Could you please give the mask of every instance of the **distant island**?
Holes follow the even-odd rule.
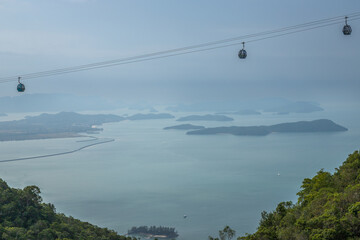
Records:
[[[126,117],[126,119],[131,120],[141,120],[158,119],[169,119],[176,118],[172,115],[167,113],[160,113],[154,114],[156,113],[151,113],[149,114],[136,114],[129,117]]]
[[[182,117],[176,120],[177,121],[232,121],[235,119],[226,116],[224,115],[214,115],[208,114],[206,115],[192,115],[184,117]]]
[[[147,104],[144,105],[142,104],[134,104],[132,105],[131,105],[127,108],[130,110],[144,111],[146,110],[150,112],[155,113],[159,111],[157,110],[152,106]]]
[[[0,141],[23,140],[37,139],[56,138],[75,137],[80,136],[79,133],[95,133],[100,131],[103,129],[96,127],[104,123],[123,121],[125,119],[120,116],[109,114],[85,115],[72,112],[61,112],[56,114],[47,114],[45,113],[38,116],[29,117],[25,117],[25,119],[19,120],[0,122]]]
[[[8,115],[4,113],[0,113],[0,117],[6,116]]]
[[[139,227],[133,227],[129,230],[128,231],[128,235],[141,236],[141,237],[150,238],[164,238],[162,239],[175,238],[179,236],[179,235],[175,230],[175,228],[165,227],[160,226],[160,227],[153,226],[149,227],[145,226],[141,226]]]
[[[225,114],[240,115],[261,115],[261,112],[254,110],[249,109],[245,109],[245,110],[234,111],[226,112],[219,112],[215,114]]]
[[[173,126],[167,127],[165,127],[164,130],[176,129],[177,130],[192,130],[203,129],[206,127],[202,126],[198,126],[190,124],[182,124],[180,125]]]
[[[255,112],[260,110],[263,112],[272,112],[276,114],[278,113],[282,114],[287,113],[308,113],[320,111],[324,110],[318,103],[309,101],[293,101],[288,99],[280,98],[269,98],[255,99],[248,101],[233,100],[231,101],[217,101],[197,102],[189,104],[179,104],[174,106],[170,106],[165,109],[175,112],[214,112],[226,114],[227,112],[231,112],[231,114],[238,111],[240,115],[247,115],[252,112],[245,113],[247,112],[242,110],[250,110]]]
[[[225,134],[229,134],[241,136],[263,136],[267,135],[271,133],[297,133],[320,132],[332,132],[347,131],[348,129],[333,122],[333,121],[325,119],[319,119],[321,120],[307,121],[303,121],[288,123],[283,123],[274,125],[266,126],[240,126],[224,127],[206,128],[198,130],[187,132],[188,135],[202,135]]]

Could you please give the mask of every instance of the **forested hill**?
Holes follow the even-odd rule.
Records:
[[[6,182],[0,179],[0,239],[35,240],[41,239],[48,240],[68,240],[72,239],[81,240],[130,240],[133,238],[118,235],[116,232],[95,226],[86,222],[82,222],[76,219],[55,212],[54,205],[42,203],[39,187],[31,186],[26,187],[22,190],[9,187]]]
[[[257,232],[253,234],[238,238],[244,240],[291,240],[304,239],[318,240],[322,239],[331,240],[351,240],[360,239],[360,156],[358,150],[348,157],[346,161],[337,169],[334,174],[320,170],[317,175],[310,179],[308,178],[304,179],[300,192],[298,192],[298,201],[295,205],[290,202],[283,202],[278,205],[275,211],[269,213],[263,212]]]
[[[333,121],[326,119],[317,119],[319,120],[307,121],[300,121],[296,122],[284,123],[274,125],[266,126],[241,126],[221,127],[205,128],[197,130],[187,132],[188,135],[203,135],[226,134],[230,134],[240,136],[265,136],[272,133],[315,133],[334,132],[347,131],[348,129],[333,122]]]

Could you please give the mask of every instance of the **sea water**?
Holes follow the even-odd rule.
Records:
[[[11,187],[22,188],[28,185],[36,185],[40,187],[44,201],[54,203],[58,211],[103,227],[108,227],[123,235],[133,226],[148,225],[175,227],[180,235],[179,240],[207,239],[209,235],[216,236],[219,230],[228,224],[239,235],[255,232],[262,210],[272,211],[280,201],[296,201],[296,195],[304,178],[313,176],[321,169],[332,172],[346,159],[347,155],[360,148],[360,116],[348,111],[327,110],[322,112],[307,114],[276,115],[267,113],[253,116],[234,116],[235,122],[190,122],[196,125],[202,125],[208,127],[236,125],[240,126],[263,125],[326,118],[348,128],[348,132],[326,133],[274,133],[266,136],[198,135],[186,135],[184,130],[162,130],[166,127],[181,124],[174,119],[125,121],[103,125],[104,131],[94,136],[101,138],[114,138],[114,142],[94,146],[72,154],[21,161],[0,163],[0,175]],[[85,138],[68,138],[5,142],[0,142],[0,160],[43,155],[69,151],[86,145]],[[120,115],[128,113],[125,109],[112,112]],[[188,113],[173,113],[177,117],[184,116]],[[19,115],[10,116],[5,119],[18,119]]]

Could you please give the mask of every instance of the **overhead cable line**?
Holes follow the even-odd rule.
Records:
[[[81,65],[70,67],[56,69],[25,74],[22,74],[14,76],[0,78],[0,83],[15,81],[20,75],[22,79],[30,79],[50,76],[89,70],[133,63],[181,55],[205,51],[237,45],[242,44],[246,38],[247,39],[246,43],[259,41],[271,38],[283,36],[296,33],[338,24],[343,22],[344,16],[338,16],[336,17],[328,18],[282,28],[251,34],[215,41],[195,45],[179,48],[145,54],[135,56],[131,57],[112,60]],[[360,12],[356,12],[346,16],[348,21],[356,20],[360,19]]]
[[[158,52],[148,54],[140,55],[128,58],[119,59],[89,64],[72,67],[57,69],[53,70],[34,73],[26,74],[21,74],[22,78],[28,79],[31,78],[35,78],[43,76],[49,76],[53,74],[56,75],[66,73],[74,72],[96,68],[101,67],[113,66],[114,63],[120,63],[141,58],[145,58],[175,52],[190,50],[195,48],[199,48],[217,44],[224,43],[241,39],[252,38],[260,36],[265,35],[276,33],[309,26],[313,26],[314,24],[318,24],[331,21],[339,21],[337,20],[344,17],[339,15],[339,17],[335,17],[306,23],[288,27],[275,30],[269,31],[232,38],[201,44],[180,48]],[[13,81],[17,76],[11,76],[13,77],[0,78],[0,82],[5,82],[7,80]],[[360,16],[360,12],[348,15],[351,16]]]
[[[247,41],[247,43],[251,42],[255,42],[264,40],[272,38],[279,37],[286,35],[288,35],[301,32],[307,31],[311,30],[325,27],[335,25],[339,23],[343,23],[343,21],[339,22],[337,22],[325,24],[319,26],[311,27],[304,29],[297,30],[282,34],[278,34],[265,37],[261,38],[259,38]],[[358,18],[354,18],[350,19],[353,21],[358,20],[360,19],[360,17],[356,17]]]
[[[116,66],[147,61],[158,59],[171,57],[201,52],[212,50],[229,47],[239,45],[245,43],[243,42],[237,42],[235,43],[229,44],[212,47],[199,49],[195,50],[164,55],[145,58],[131,60],[115,63],[104,65],[89,67],[85,69],[80,69],[64,72],[56,73],[52,73],[48,75],[44,75],[32,77],[27,77],[30,78],[35,78],[44,77],[63,74],[76,72],[89,70],[103,68]],[[310,28],[294,31],[287,33],[273,35],[266,37],[251,40],[247,41],[248,42],[246,43],[259,41],[283,36],[293,34],[310,30],[323,27],[334,25],[339,23],[331,23],[333,24],[328,24]],[[360,17],[356,19],[356,20],[360,20]]]

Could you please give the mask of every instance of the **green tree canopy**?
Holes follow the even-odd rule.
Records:
[[[312,178],[305,178],[298,194],[298,200],[296,204],[289,202],[283,202],[278,205],[275,211],[269,213],[263,212],[257,231],[253,234],[248,234],[237,239],[240,240],[300,240],[306,239],[317,240],[360,240],[360,156],[358,151],[354,151],[340,167],[336,169],[334,174],[321,170]]]
[[[13,240],[76,240],[130,240],[133,238],[118,235],[116,232],[105,228],[101,228],[86,222],[82,222],[71,217],[67,217],[63,214],[56,213],[54,205],[43,203],[40,194],[40,189],[36,186],[26,186],[23,190],[19,189],[10,188],[4,180],[0,179],[0,239]]]

